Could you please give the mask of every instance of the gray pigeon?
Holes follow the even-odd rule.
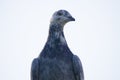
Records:
[[[59,10],[55,12],[52,17],[50,23],[49,35],[46,43],[42,51],[38,57],[33,60],[31,70],[31,80],[84,80],[84,75],[82,65],[80,59],[79,60],[78,56],[74,55],[70,50],[65,39],[63,31],[64,26],[67,22],[74,21],[76,21],[75,20],[68,11],[64,10]]]

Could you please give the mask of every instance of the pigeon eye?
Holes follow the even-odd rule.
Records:
[[[62,16],[60,15],[64,15],[60,12],[58,12],[57,15]]]

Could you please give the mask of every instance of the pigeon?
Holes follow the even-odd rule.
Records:
[[[51,21],[50,19],[49,31],[48,38],[45,45],[43,49],[38,57],[33,59],[31,66],[31,80],[84,80],[84,74],[82,64],[78,56],[73,54],[69,48],[66,41],[64,34],[63,29],[66,23],[70,22],[71,21],[75,21],[75,20],[68,11],[64,10],[57,10],[52,16]]]

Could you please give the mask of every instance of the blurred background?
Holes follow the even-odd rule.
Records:
[[[32,60],[39,55],[44,46],[48,36],[49,24],[50,19],[53,13],[58,10],[60,9],[64,9],[70,12],[72,15],[76,20],[75,22],[71,22],[65,25],[64,29],[64,33],[68,44],[72,52],[80,57],[81,60],[83,65],[85,77],[85,80],[120,80],[120,0],[0,0],[0,79],[3,80],[30,80],[30,71]]]

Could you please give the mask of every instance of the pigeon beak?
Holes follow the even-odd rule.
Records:
[[[70,21],[76,21],[74,20],[76,19],[71,16],[68,17]]]

